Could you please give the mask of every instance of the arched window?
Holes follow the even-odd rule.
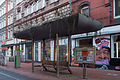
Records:
[[[82,3],[78,6],[78,12],[86,16],[90,16],[90,2],[87,1]]]

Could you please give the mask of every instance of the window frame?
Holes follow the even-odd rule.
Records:
[[[50,4],[51,4],[58,1],[59,0],[50,0]]]
[[[115,0],[113,2],[114,7],[113,5],[114,9],[114,17],[115,19],[120,18],[120,13],[119,16],[116,16],[115,13]]]
[[[83,10],[87,8],[89,9],[89,14],[90,17],[90,11],[89,7],[91,6],[83,6],[82,8],[81,6],[80,12],[81,14],[85,15],[83,14],[82,11]],[[86,15],[84,16],[87,16],[88,16],[88,15]]]

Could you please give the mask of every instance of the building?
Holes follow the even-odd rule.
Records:
[[[88,17],[90,16],[91,17],[104,23],[105,25],[105,27],[99,31],[95,32],[88,33],[76,35],[72,36],[73,40],[73,42],[71,43],[76,44],[72,46],[72,50],[73,49],[76,47],[80,47],[80,46],[85,44],[88,45],[88,44],[93,46],[97,47],[98,50],[100,50],[102,46],[110,48],[110,53],[107,58],[109,57],[110,58],[109,61],[111,63],[106,63],[109,64],[111,64],[115,66],[118,66],[119,65],[120,53],[119,54],[120,50],[119,48],[120,48],[119,42],[120,40],[119,34],[120,32],[119,28],[120,30],[120,1],[118,0],[96,0],[98,1],[94,0],[72,0],[72,4],[73,14],[76,13],[80,13]],[[105,65],[107,64],[105,63],[102,64]],[[71,53],[74,54],[74,52]],[[97,65],[97,60],[96,63]],[[73,56],[74,58],[74,55]],[[115,62],[116,61],[118,62]],[[113,64],[114,63],[116,64]]]
[[[53,21],[59,18],[62,18],[71,15],[71,10],[72,12],[72,14],[80,13],[88,17],[91,17],[95,19],[104,23],[106,27],[101,30],[96,32],[87,33],[76,35],[71,36],[72,39],[71,44],[72,42],[71,51],[71,58],[73,57],[74,59],[74,48],[77,47],[81,47],[81,45],[93,46],[97,47],[98,50],[100,50],[102,46],[110,48],[110,54],[107,56],[110,57],[110,61],[112,61],[119,60],[120,56],[119,51],[120,53],[120,41],[119,43],[120,37],[120,27],[120,1],[118,0],[71,0],[72,1],[72,5],[70,4],[70,0],[28,0],[29,1],[23,0],[11,0],[9,4],[9,0],[5,0],[1,5],[0,23],[1,25],[0,30],[1,41],[1,45],[3,45],[3,48],[0,49],[5,53],[11,52],[7,55],[12,55],[14,56],[16,50],[22,51],[21,52],[22,60],[25,61],[31,61],[32,57],[32,49],[31,45],[32,45],[31,41],[20,39],[14,39],[12,34],[15,32],[20,31],[27,29],[36,25],[40,25],[50,21]],[[41,61],[42,55],[43,44],[42,41],[37,41],[34,43],[35,47],[34,49],[35,53],[35,61]],[[54,41],[52,40],[46,40],[46,51],[48,51],[46,55],[46,59],[49,60],[53,60],[54,58],[54,53],[53,55],[54,48],[51,46],[54,46]],[[60,39],[60,45],[61,47],[64,46],[64,48],[67,48],[68,42],[68,38],[65,37]],[[66,49],[66,53],[68,52]],[[67,54],[64,55],[68,56]],[[72,11],[71,9],[72,6]]]
[[[9,56],[13,55],[13,47],[1,47],[3,45],[10,44],[14,43],[13,34],[14,29],[13,29],[14,15],[14,3],[15,5],[14,0],[4,0],[4,2],[0,5],[0,52],[1,52],[5,55]]]
[[[66,17],[70,15],[71,14],[69,0],[23,0],[23,1],[16,5],[15,8],[14,13],[15,11],[14,22],[14,28],[15,32],[24,30],[29,28],[33,26],[40,25],[47,22],[57,20],[55,19]],[[22,60],[25,61],[31,61],[32,59],[32,45],[31,41],[20,39],[15,39],[15,42],[13,46],[14,50],[14,51],[18,50],[22,51],[21,56],[22,56]],[[35,61],[41,61],[42,51],[43,45],[42,47],[43,43],[41,41],[37,41],[33,44],[35,45],[34,52],[35,50],[35,55],[34,57]],[[52,46],[54,46],[54,41],[52,40],[46,40],[46,51],[50,50],[48,51],[50,52],[46,54],[46,59],[51,60],[53,60],[54,56],[53,58],[54,53],[53,55],[54,50]],[[67,45],[66,41],[62,44],[66,44]]]

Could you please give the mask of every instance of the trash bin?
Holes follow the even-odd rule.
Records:
[[[15,51],[14,62],[14,66],[15,68],[19,68],[21,63],[21,51]]]

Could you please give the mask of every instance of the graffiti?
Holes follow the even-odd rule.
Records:
[[[108,38],[97,38],[95,41],[95,43],[99,49],[100,48],[103,46],[109,47],[108,46],[110,43],[110,39]]]
[[[110,36],[98,36],[100,37],[95,37],[94,40],[94,47],[95,45],[97,49],[96,52],[96,64],[98,64],[102,66],[101,69],[106,69],[108,68],[104,65],[109,65],[110,57]]]
[[[103,46],[108,46],[109,44],[109,42],[107,41],[103,41],[97,46],[101,48]]]

